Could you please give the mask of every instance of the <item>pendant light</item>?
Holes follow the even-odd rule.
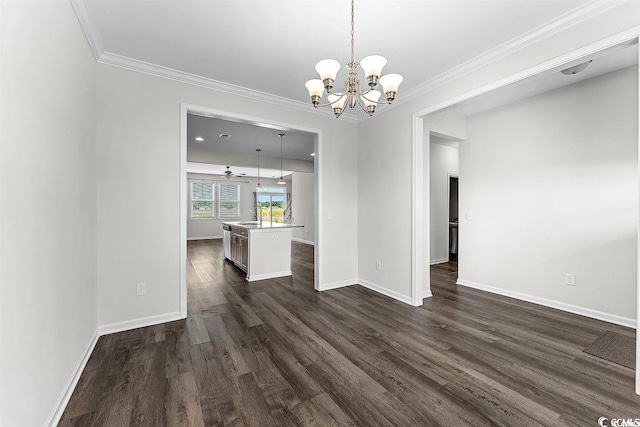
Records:
[[[279,185],[286,185],[286,182],[283,177],[283,138],[285,134],[284,133],[280,133],[282,134],[279,134],[281,141],[281,175],[279,179],[276,184]]]
[[[261,149],[256,149],[257,155],[257,180],[256,191],[258,191],[258,192],[262,190],[262,187],[260,183],[260,161],[259,163]]]

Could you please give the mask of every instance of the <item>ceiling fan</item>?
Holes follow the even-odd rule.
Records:
[[[226,179],[230,179],[233,177],[239,177],[247,175],[244,173],[236,175],[230,170],[230,166],[226,166],[226,170],[224,171],[224,175]]]

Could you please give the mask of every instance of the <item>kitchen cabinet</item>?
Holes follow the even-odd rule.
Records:
[[[231,227],[230,234],[230,260],[234,262],[238,267],[247,272],[248,268],[249,247],[248,234],[247,229],[235,227]]]

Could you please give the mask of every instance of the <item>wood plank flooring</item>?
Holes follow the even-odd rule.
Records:
[[[294,242],[292,252],[293,277],[246,283],[243,273],[222,259],[221,240],[188,242],[188,319],[100,337],[61,420],[60,426],[264,426],[596,426],[598,418],[640,418],[640,397],[634,394],[634,371],[583,353],[584,348],[608,329],[633,336],[630,329],[455,285],[456,264],[442,264],[432,267],[432,297],[421,307],[414,308],[358,286],[318,293],[313,290],[313,247]]]

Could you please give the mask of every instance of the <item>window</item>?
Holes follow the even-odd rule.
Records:
[[[240,188],[240,184],[234,183],[218,183],[219,191],[219,218],[221,219],[240,218],[239,208]]]
[[[191,181],[191,218],[214,218],[214,182],[198,181]]]
[[[285,194],[273,194],[261,192],[256,194],[257,200],[256,208],[257,206],[257,218],[262,217],[263,222],[285,223]]]

